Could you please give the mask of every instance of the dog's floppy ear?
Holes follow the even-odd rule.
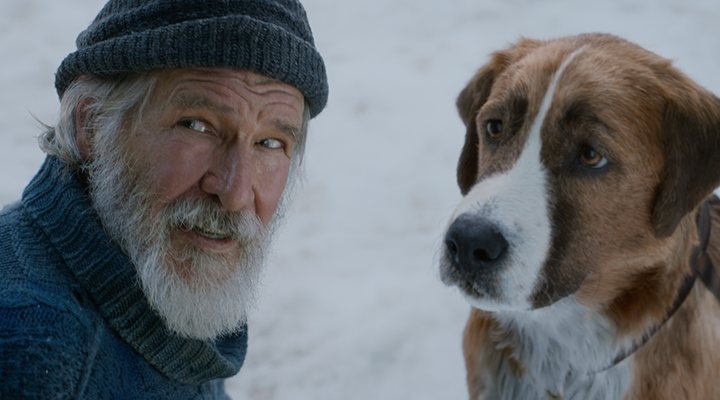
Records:
[[[457,99],[456,104],[459,114],[466,127],[465,141],[458,161],[457,172],[457,181],[462,194],[465,195],[473,185],[477,177],[478,161],[478,149],[479,141],[476,125],[475,116],[479,110],[488,98],[497,73],[498,66],[493,61],[479,70],[468,84],[461,92]]]
[[[477,179],[479,137],[478,136],[475,118],[477,114],[490,95],[491,91],[496,79],[507,67],[521,58],[538,46],[540,42],[523,38],[518,44],[506,50],[494,53],[490,62],[477,71],[473,77],[459,95],[456,101],[456,105],[460,116],[466,127],[465,141],[459,159],[457,169],[457,182],[462,194],[466,195]]]
[[[652,215],[652,222],[657,237],[666,237],[672,234],[682,218],[691,211],[720,184],[720,99],[692,82],[677,72],[666,76],[665,82],[669,82],[669,88],[662,125],[665,151],[665,168],[657,194]]]

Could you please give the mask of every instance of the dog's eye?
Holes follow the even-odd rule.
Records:
[[[501,138],[503,129],[503,124],[501,120],[495,119],[491,119],[486,121],[485,127],[487,136],[493,140],[498,140]]]
[[[581,150],[579,155],[579,159],[583,166],[590,168],[597,169],[602,168],[607,165],[607,160],[602,154],[598,152],[593,148],[589,146],[584,146]]]

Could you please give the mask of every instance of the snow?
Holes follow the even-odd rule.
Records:
[[[551,0],[370,0],[353,2],[340,0],[304,0],[318,45],[326,60],[331,90],[328,108],[312,122],[305,162],[306,178],[278,240],[268,268],[258,304],[251,317],[249,354],[241,373],[226,384],[234,399],[272,400],[291,399],[465,399],[464,367],[461,352],[461,333],[469,308],[455,290],[442,286],[434,263],[443,227],[460,196],[454,181],[455,164],[465,131],[454,109],[455,96],[490,53],[524,36],[542,38],[593,31],[609,32],[622,36],[675,61],[676,65],[715,93],[720,93],[720,4],[714,0],[621,0],[595,1]],[[35,144],[41,122],[53,123],[57,112],[57,101],[52,77],[61,59],[74,48],[75,37],[92,19],[104,2],[99,0],[0,0],[0,205],[16,200],[44,157]]]

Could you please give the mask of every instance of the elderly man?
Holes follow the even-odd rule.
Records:
[[[78,49],[64,60],[56,73],[56,85],[61,101],[60,121],[41,136],[41,147],[49,156],[18,202],[3,209],[0,220],[0,398],[151,399],[224,398],[223,379],[239,372],[247,347],[246,315],[274,226],[278,223],[302,154],[308,120],[325,108],[328,90],[323,60],[316,50],[304,8],[295,0],[111,0],[77,40]]]

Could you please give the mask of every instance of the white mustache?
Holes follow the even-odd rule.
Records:
[[[160,217],[166,227],[179,228],[187,231],[195,230],[218,237],[229,238],[237,242],[246,243],[256,241],[261,237],[265,230],[258,216],[250,211],[231,212],[224,210],[215,202],[209,199],[181,199],[168,204],[162,212]]]

